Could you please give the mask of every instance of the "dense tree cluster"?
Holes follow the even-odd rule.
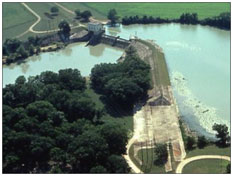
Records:
[[[229,29],[230,31],[231,27],[231,19],[230,12],[226,12],[228,13],[222,13],[218,16],[210,18],[207,18],[201,21],[200,20],[200,24],[205,25],[214,26],[225,29]]]
[[[197,13],[182,13],[179,19],[166,19],[168,18],[163,19],[159,17],[147,16],[145,15],[141,17],[137,16],[139,15],[133,16],[126,16],[122,18],[122,23],[123,25],[138,24],[153,24],[170,23],[175,22],[173,23],[190,24],[197,24],[213,26],[215,27],[227,29],[229,30],[231,21],[230,20],[230,13],[226,12],[228,13],[222,13],[218,16],[210,18],[207,18],[202,20],[198,20],[198,16]]]
[[[193,14],[187,13],[183,13],[180,17],[179,22],[182,24],[197,24],[198,22],[198,17],[197,13],[191,13]]]
[[[228,128],[225,124],[217,124],[215,123],[212,128],[215,132],[216,130],[216,138],[219,140],[215,143],[221,147],[225,147],[229,145],[230,143],[230,138]]]
[[[115,9],[110,9],[108,13],[108,19],[110,20],[112,25],[115,25],[117,22],[119,18],[119,16],[117,16],[117,13]]]
[[[171,21],[168,19],[163,19],[159,17],[156,17],[156,18],[152,16],[149,16],[149,17],[145,15],[143,17],[139,17],[138,15],[134,16],[126,16],[122,18],[122,24],[126,25],[135,24],[149,24],[158,23],[156,24],[164,23],[168,23]]]
[[[103,173],[129,173],[129,168],[122,155],[126,152],[127,136],[127,130],[117,123],[101,122],[98,118],[101,114],[90,97],[85,92],[86,87],[85,80],[77,69],[65,69],[56,73],[49,71],[44,72],[34,77],[29,77],[27,81],[24,76],[18,77],[14,84],[8,84],[3,90],[3,172],[6,173]]]
[[[33,55],[33,54],[37,54],[40,50],[41,38],[37,37],[29,37],[27,42],[21,42],[20,40],[16,39],[6,39],[6,40],[3,44],[3,56],[7,56],[7,60],[6,61],[8,64],[27,57]]]
[[[133,48],[131,47],[125,52],[127,53],[124,61],[114,64],[108,64],[106,63],[97,65],[92,69],[91,74],[91,84],[95,91],[101,93],[106,101],[113,102],[124,109],[125,108],[132,109],[133,105],[145,95],[147,91],[150,87],[150,68],[148,64],[139,59]]]
[[[76,18],[78,19],[83,18],[83,20],[87,22],[88,20],[89,22],[89,19],[92,15],[91,11],[87,10],[86,10],[82,12],[78,9],[76,11],[75,9]]]

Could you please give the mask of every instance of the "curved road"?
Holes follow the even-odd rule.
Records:
[[[222,159],[230,161],[230,157],[229,156],[213,155],[200,155],[198,156],[193,157],[189,158],[188,158],[180,162],[176,169],[176,173],[182,173],[183,167],[187,164],[194,161],[198,160],[207,159]]]
[[[37,31],[33,29],[41,20],[41,17],[26,4],[25,3],[21,3],[26,9],[27,7],[27,11],[28,10],[37,18],[36,22],[31,25],[28,30],[27,30],[21,34],[16,37],[18,38],[24,35],[28,32],[30,31],[31,32],[40,34],[54,32],[59,31],[59,29],[50,30],[44,31]],[[77,28],[81,26],[85,26],[86,27],[85,25],[80,24],[76,26],[72,26],[71,29]]]
[[[137,174],[142,173],[143,173],[133,162],[130,158],[129,155],[129,150],[130,146],[134,143],[135,139],[133,136],[128,142],[127,146],[125,147],[127,148],[126,155],[123,155],[123,156],[131,168],[133,172]]]

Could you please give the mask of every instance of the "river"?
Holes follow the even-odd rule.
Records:
[[[106,34],[118,35],[126,39],[133,35],[143,39],[148,39],[153,40],[162,47],[165,54],[171,80],[175,97],[178,103],[179,108],[184,120],[188,123],[191,129],[195,130],[204,135],[211,137],[213,136],[212,127],[213,123],[226,123],[230,128],[230,31],[227,31],[205,26],[196,25],[164,24],[155,24],[151,25],[135,25],[115,27],[115,28],[106,27]],[[25,63],[9,65],[3,67],[3,85],[14,82],[17,76],[22,75],[26,76],[39,74],[41,71],[49,70],[57,72],[59,69],[70,68],[78,68],[83,76],[88,76],[92,67],[96,64],[104,62],[114,63],[121,55],[123,51],[102,44],[94,47],[85,47],[83,43],[69,45],[63,50],[57,52],[43,53],[38,56],[34,56],[27,59]]]

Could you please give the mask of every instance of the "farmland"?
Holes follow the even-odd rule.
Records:
[[[186,12],[193,13],[197,13],[200,20],[201,19],[216,16],[223,12],[230,12],[230,3],[169,3],[115,3],[94,3],[90,2],[86,3],[60,3],[64,6],[72,10],[80,9],[81,10],[90,10],[96,18],[103,19],[104,17],[107,18],[107,14],[110,8],[115,8],[118,13],[120,17],[128,16],[132,16],[136,15],[141,16],[145,15],[152,16],[158,16],[162,18],[179,18],[181,14]]]

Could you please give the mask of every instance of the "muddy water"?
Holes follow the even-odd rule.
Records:
[[[77,43],[69,45],[64,49],[57,52],[42,53],[39,55],[30,57],[23,62],[25,63],[17,64],[12,64],[8,66],[3,66],[3,86],[10,83],[14,83],[15,79],[20,75],[24,75],[27,79],[28,76],[34,76],[39,74],[44,71],[48,70],[56,72],[61,69],[70,68],[78,68],[83,76],[87,76],[91,73],[91,69],[97,64],[102,63],[116,63],[116,61],[122,54],[124,50],[117,49],[103,44],[93,47],[91,46],[85,47],[86,43]]]
[[[204,134],[211,136],[213,123],[224,123],[230,126],[230,32],[210,27],[197,25],[195,26],[190,25],[168,24],[161,25],[140,25],[122,26],[118,28],[109,28],[108,32],[113,35],[119,35],[124,38],[128,39],[134,35],[140,38],[153,40],[163,48],[165,55],[173,88],[175,96],[177,100],[181,114],[186,122],[188,122],[191,129],[194,129]]]
[[[123,26],[112,28],[107,27],[107,33],[113,35],[118,35],[123,38],[128,39],[135,35],[140,38],[153,40],[163,48],[168,66],[175,97],[176,97],[181,114],[184,120],[189,124],[190,128],[196,130],[201,133],[210,136],[212,132],[211,128],[214,122],[221,123],[226,123],[229,127],[230,123],[230,32],[209,27],[199,26],[172,24],[164,24],[162,25],[139,25]],[[83,44],[73,44],[61,51],[48,53],[43,53],[38,56],[31,57],[24,62],[18,65],[14,64],[3,68],[3,86],[9,83],[13,83],[16,78],[20,75],[29,76],[38,74],[45,70],[49,70],[57,72],[59,69],[70,68],[78,68],[84,76],[89,75],[92,67],[96,64],[106,62],[114,63],[121,55],[123,51],[101,44],[95,47],[87,47]]]

